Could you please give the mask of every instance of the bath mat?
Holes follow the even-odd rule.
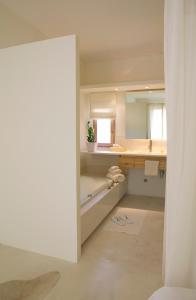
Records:
[[[106,221],[104,225],[103,230],[108,231],[112,231],[129,234],[133,234],[137,235],[139,234],[143,224],[145,217],[146,217],[147,211],[143,210],[129,208],[125,208],[117,207],[109,217]]]
[[[50,272],[45,274],[44,274],[31,280],[14,280],[6,282],[0,284],[0,299],[3,300],[43,300],[57,283],[60,278],[60,273],[58,272]]]

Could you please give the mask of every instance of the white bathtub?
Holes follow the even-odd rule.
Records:
[[[82,175],[80,178],[80,205],[83,206],[89,201],[99,193],[110,188],[112,185],[112,180],[109,179],[104,177],[95,177]]]
[[[81,192],[81,242],[83,243],[97,227],[110,212],[124,195],[127,191],[127,181],[120,183],[111,186],[111,181],[103,177],[81,176],[81,184],[80,188]]]

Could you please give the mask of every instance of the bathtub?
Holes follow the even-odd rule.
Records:
[[[111,188],[112,184],[112,180],[104,177],[98,177],[88,176],[82,175],[80,178],[80,204],[82,208],[88,201],[89,201],[99,193],[103,191],[104,190]]]
[[[122,183],[113,184],[111,180],[104,177],[85,176],[81,176],[80,181],[80,201],[81,207],[80,211],[81,219],[81,242],[84,243],[84,242],[117,204],[127,191],[127,181],[121,182]]]

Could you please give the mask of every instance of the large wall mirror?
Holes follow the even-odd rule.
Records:
[[[143,139],[162,140],[166,140],[166,118],[165,95],[165,90],[146,90],[144,91],[127,92],[125,99],[126,116],[125,133],[127,139]]]

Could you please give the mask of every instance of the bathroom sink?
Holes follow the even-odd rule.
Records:
[[[109,149],[113,152],[125,152],[128,150],[126,148],[119,146],[117,147],[112,147]]]

